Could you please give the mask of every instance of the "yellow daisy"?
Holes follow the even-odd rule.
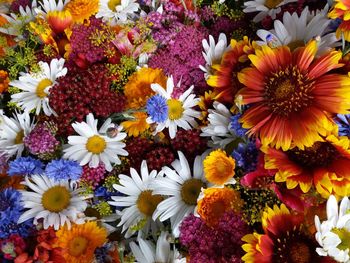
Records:
[[[67,263],[88,263],[93,262],[94,253],[95,249],[103,245],[107,240],[107,233],[106,229],[99,227],[95,221],[91,221],[84,224],[77,225],[73,225],[69,231],[67,227],[62,228],[56,232],[57,240],[54,246],[57,247],[61,247],[63,250],[63,255]]]
[[[90,18],[90,16],[94,15],[98,12],[99,8],[99,0],[72,0],[65,6],[64,10],[68,10],[72,16],[73,17],[73,21],[77,23],[82,23]]]
[[[207,156],[203,162],[204,172],[206,179],[211,183],[217,185],[232,184],[237,183],[233,177],[235,173],[235,160],[231,156],[227,156],[226,152],[220,149],[213,151]]]

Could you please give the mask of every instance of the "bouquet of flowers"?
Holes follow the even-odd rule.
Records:
[[[181,263],[281,263],[350,262],[350,160],[350,0],[94,0],[1,0],[0,8],[0,262],[105,263]]]

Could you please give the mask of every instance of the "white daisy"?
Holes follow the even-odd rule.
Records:
[[[170,244],[168,240],[169,233],[162,231],[157,241],[156,246],[151,241],[140,238],[138,240],[139,246],[134,242],[130,242],[130,247],[133,254],[136,260],[136,263],[152,263],[156,262],[167,263],[186,263],[186,258],[181,258],[179,253],[175,247],[174,247],[172,251]]]
[[[227,44],[227,38],[225,34],[224,33],[220,33],[219,38],[217,43],[215,43],[213,36],[209,35],[209,42],[205,39],[202,40],[203,49],[204,49],[203,55],[207,65],[203,66],[201,65],[199,66],[202,71],[205,72],[205,77],[206,79],[211,75],[213,74],[212,64],[220,64],[223,54],[229,50],[231,46]]]
[[[57,0],[59,1],[53,0],[42,0],[40,3],[41,6],[43,10],[42,10],[39,8],[38,7],[35,11],[39,14],[39,13],[44,15],[45,17],[49,12],[56,11],[61,11],[63,10],[65,6],[70,0]]]
[[[289,12],[285,12],[283,16],[283,22],[275,19],[274,25],[274,29],[269,31],[261,29],[257,31],[257,35],[264,41],[256,41],[260,45],[271,45],[277,46],[286,45],[293,49],[299,46],[304,45],[312,39],[316,37],[320,37],[320,41],[318,45],[318,54],[320,55],[331,49],[333,47],[339,46],[340,44],[334,33],[325,34],[331,20],[327,18],[328,10],[328,5],[320,13],[313,15],[309,12],[308,7],[304,9],[299,17],[297,13],[290,14]]]
[[[5,115],[1,116],[3,121],[0,128],[0,155],[4,154],[9,157],[16,155],[16,157],[20,157],[24,149],[23,139],[29,134],[34,127],[34,125],[31,121],[28,113],[18,114],[18,113],[14,115],[14,118],[10,118]]]
[[[25,181],[21,182],[28,187],[30,191],[21,190],[22,195],[21,202],[24,208],[29,209],[20,216],[18,223],[21,223],[29,219],[34,218],[33,223],[35,225],[37,224],[39,219],[43,219],[43,226],[45,230],[52,225],[56,231],[57,230],[66,223],[69,229],[71,226],[71,222],[79,224],[84,223],[83,213],[87,207],[87,202],[84,200],[92,196],[83,196],[82,194],[83,188],[77,188],[76,183],[65,181],[55,181],[49,178],[45,175],[33,175],[30,177],[25,177]]]
[[[118,133],[114,136],[107,136],[107,130],[113,126],[110,118],[106,120],[99,130],[97,128],[98,120],[94,118],[93,114],[91,113],[86,116],[86,122],[76,122],[72,124],[73,128],[80,136],[68,136],[68,147],[64,149],[64,153],[63,157],[69,159],[77,161],[83,166],[89,163],[89,167],[96,168],[100,162],[103,162],[107,171],[112,171],[112,163],[119,165],[121,161],[118,156],[127,156],[128,152],[123,149],[126,143],[120,142],[126,137],[126,133],[122,132],[121,133],[122,127],[118,127]]]
[[[136,0],[100,0],[100,4],[98,13],[96,15],[97,18],[102,18],[104,22],[109,22],[113,25],[120,24],[127,22],[129,17],[139,10],[139,5]]]
[[[178,152],[179,158],[171,164],[174,169],[167,167],[163,167],[159,175],[152,184],[152,189],[155,194],[163,195],[168,197],[158,205],[156,210],[153,215],[153,219],[159,218],[160,221],[164,221],[170,218],[173,233],[176,238],[180,235],[179,227],[184,218],[188,215],[194,212],[197,202],[198,197],[202,187],[206,185],[206,180],[204,176],[202,160],[204,159],[200,156],[196,156],[193,167],[193,176],[187,160],[185,156],[182,152]]]
[[[48,95],[50,94],[50,90],[56,83],[57,78],[67,75],[67,68],[64,68],[65,59],[61,58],[60,60],[56,59],[51,60],[50,65],[48,63],[40,61],[39,64],[41,71],[38,73],[20,73],[23,75],[19,77],[19,80],[15,80],[10,82],[11,86],[19,88],[23,91],[12,95],[12,101],[18,104],[18,106],[22,107],[25,112],[29,112],[35,109],[36,116],[40,114],[42,108],[45,114],[45,115],[49,116],[54,113],[49,104],[49,100]]]
[[[315,235],[317,241],[321,247],[316,249],[317,253],[322,256],[328,256],[333,257],[336,261],[350,263],[350,200],[346,197],[343,198],[338,209],[338,203],[335,197],[332,194],[327,201],[327,219],[321,223],[319,217],[315,215],[315,224],[317,232]]]
[[[167,85],[166,90],[158,84],[151,84],[152,90],[161,96],[166,99],[166,101],[168,108],[168,115],[167,119],[163,122],[158,123],[150,117],[147,118],[147,122],[150,124],[156,123],[155,135],[168,127],[170,138],[175,138],[178,126],[185,130],[189,130],[196,127],[198,125],[194,118],[199,118],[201,114],[197,111],[193,109],[198,103],[200,99],[196,98],[196,94],[191,94],[194,87],[192,86],[177,98],[172,97],[174,86],[173,78],[169,77],[167,80]]]
[[[256,12],[260,12],[254,17],[253,21],[255,22],[259,22],[265,18],[267,16],[271,16],[272,19],[275,19],[277,14],[282,11],[281,10],[281,6],[282,6],[289,3],[296,2],[299,0],[255,0],[253,1],[248,1],[244,3],[244,7],[243,12],[247,13]]]
[[[34,20],[37,14],[36,12],[37,2],[38,1],[34,0],[31,4],[31,6],[25,6],[27,7],[20,6],[19,9],[19,13],[17,14],[12,13],[9,15],[3,14],[5,13],[0,13],[0,15],[4,17],[9,23],[7,23],[4,27],[0,27],[0,32],[6,34],[14,36],[16,36],[15,40],[18,41],[24,39],[24,36],[22,35],[24,26],[28,24],[30,22]]]
[[[209,141],[209,146],[216,147],[225,148],[226,145],[233,141],[236,137],[235,133],[230,128],[230,119],[232,116],[231,112],[225,107],[227,106],[215,101],[213,105],[214,109],[208,109],[208,125],[202,128],[201,137],[210,137],[212,141]]]
[[[134,168],[130,168],[130,172],[131,176],[120,174],[119,177],[119,184],[114,184],[113,187],[125,196],[112,196],[112,201],[108,202],[112,205],[119,207],[126,207],[120,212],[121,216],[121,220],[118,226],[122,226],[122,232],[126,231],[125,236],[127,238],[134,234],[137,230],[141,230],[147,235],[151,228],[154,233],[159,226],[159,222],[153,221],[152,218],[154,212],[159,202],[162,201],[162,197],[158,195],[153,195],[152,189],[150,186],[158,172],[154,170],[149,173],[146,161],[143,161],[141,165],[141,177]]]

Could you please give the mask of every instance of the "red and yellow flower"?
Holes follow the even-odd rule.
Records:
[[[317,243],[315,241],[313,237],[303,223],[303,214],[292,214],[283,203],[280,207],[276,205],[272,209],[268,208],[264,212],[262,218],[262,222],[264,234],[255,233],[246,235],[242,239],[245,243],[242,247],[246,253],[242,258],[243,262],[256,263],[285,262],[293,263],[325,262],[326,258],[319,256],[316,252]]]
[[[341,24],[337,27],[336,34],[337,38],[341,38],[342,33],[346,41],[350,41],[350,1],[348,0],[335,0],[333,9],[328,14],[329,18],[333,19],[337,19],[337,18],[342,20]]]
[[[211,66],[215,70],[215,74],[210,76],[207,81],[208,85],[214,88],[214,92],[217,94],[216,99],[223,103],[232,103],[238,90],[244,86],[238,81],[237,76],[238,72],[250,64],[248,57],[249,54],[253,54],[256,47],[258,46],[254,43],[256,42],[250,43],[247,36],[242,41],[231,40],[231,49],[224,54],[220,64],[215,64]]]
[[[278,169],[275,178],[276,182],[286,182],[287,189],[295,189],[298,185],[304,193],[308,192],[313,185],[323,198],[328,198],[330,194],[334,194],[338,196],[346,196],[350,194],[350,142],[349,138],[344,136],[339,138],[333,135],[329,135],[324,141],[314,143],[313,145],[302,150],[295,148],[289,150],[285,152],[271,148],[264,149],[265,153],[265,169]]]
[[[346,75],[328,73],[333,69],[339,68],[343,65],[338,63],[342,55],[340,51],[332,51],[316,59],[317,43],[313,40],[304,47],[299,48],[292,52],[286,45],[273,49],[264,45],[261,50],[257,50],[255,55],[248,55],[253,67],[245,68],[237,77],[245,87],[240,92],[242,103],[251,106],[244,113],[241,119],[243,128],[249,129],[249,135],[255,135],[259,137],[263,145],[269,145],[281,148],[285,151],[295,146],[301,149],[312,146],[314,142],[322,140],[321,136],[325,136],[334,129],[334,122],[330,117],[330,113],[349,113],[350,105],[350,78]]]

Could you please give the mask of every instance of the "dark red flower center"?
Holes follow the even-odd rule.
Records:
[[[340,155],[336,148],[331,144],[327,142],[316,142],[312,147],[308,147],[303,150],[299,150],[297,148],[287,151],[288,158],[305,168],[328,167],[335,159],[339,158]]]
[[[286,68],[275,73],[274,73],[267,79],[264,97],[267,102],[267,106],[276,114],[284,116],[288,116],[291,112],[298,112],[302,109],[311,105],[313,97],[309,94],[313,87],[314,83],[308,79],[307,75],[301,73],[299,69],[295,66],[290,66]]]

